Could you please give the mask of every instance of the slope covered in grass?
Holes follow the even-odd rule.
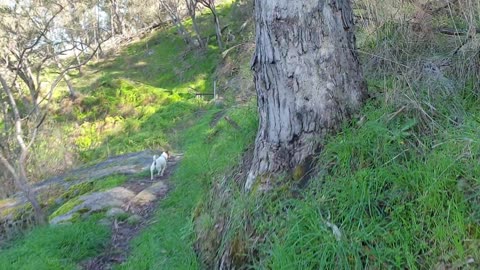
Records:
[[[228,111],[228,116],[242,128],[236,129],[223,119],[217,123],[213,121],[215,116],[223,112],[215,110],[208,111],[195,126],[183,133],[181,142],[185,150],[184,157],[175,174],[171,180],[174,188],[165,200],[161,202],[151,226],[132,242],[132,255],[125,264],[121,265],[118,269],[195,269],[200,268],[193,246],[195,235],[193,230],[192,217],[196,207],[203,201],[211,185],[220,180],[225,170],[237,164],[240,160],[242,153],[251,142],[255,134],[257,120],[253,111],[256,109],[252,105]]]
[[[179,153],[185,151],[184,161],[172,180],[171,194],[161,204],[155,219],[147,230],[133,242],[132,257],[121,267],[129,269],[151,269],[164,264],[168,270],[178,267],[199,267],[193,247],[192,212],[208,190],[213,176],[218,177],[229,167],[237,163],[246,146],[253,138],[256,122],[253,103],[246,105],[240,104],[234,109],[230,109],[230,101],[224,103],[227,108],[216,106],[205,100],[195,98],[195,93],[212,93],[214,79],[222,80],[216,72],[222,57],[216,46],[216,41],[211,38],[207,49],[203,50],[186,46],[172,27],[155,33],[140,41],[119,50],[117,54],[106,60],[93,63],[83,68],[81,74],[76,71],[70,74],[79,97],[72,101],[65,91],[56,96],[48,128],[59,133],[50,132],[43,134],[33,153],[38,161],[35,166],[42,167],[42,172],[48,175],[49,166],[54,166],[68,154],[75,164],[95,163],[110,156],[148,149],[158,150],[169,149]],[[4,246],[0,253],[0,269],[74,269],[90,257],[98,255],[108,243],[110,233],[107,227],[97,224],[104,214],[100,213],[91,220],[76,219],[72,225],[36,229]],[[87,182],[75,185],[61,195],[62,202],[59,206],[51,199],[48,206],[51,218],[68,211],[78,202],[78,196],[88,193],[121,185],[128,177],[112,177],[111,180]],[[222,19],[232,27],[238,28],[243,21],[233,21],[234,13],[238,11],[228,3],[218,8]],[[200,24],[206,35],[214,33],[210,14],[199,16]],[[220,117],[228,115],[242,128],[233,127]],[[222,82],[216,85],[222,90]],[[241,36],[236,42],[242,42]]]
[[[462,19],[471,15],[478,16],[478,5],[440,7],[432,19],[419,22],[415,15],[419,5],[386,1],[356,1],[356,14],[360,24],[357,32],[359,49],[369,88],[370,99],[361,112],[343,126],[340,132],[326,138],[321,154],[315,156],[317,163],[311,179],[293,179],[288,172],[273,179],[270,191],[245,194],[240,179],[245,179],[245,168],[238,168],[233,176],[212,186],[210,195],[199,209],[196,225],[198,253],[205,268],[296,269],[478,269],[480,265],[479,175],[480,127],[478,60],[478,38],[446,36],[435,29],[454,25],[460,28],[479,26],[478,18],[467,22]],[[211,222],[201,225],[203,218]],[[434,1],[429,1],[434,6],[441,5]]]
[[[234,89],[237,81],[224,78],[238,72],[250,77],[247,57],[234,49],[222,60],[213,39],[204,52],[188,49],[171,28],[121,50],[118,57],[86,67],[83,75],[76,75],[75,84],[83,95],[56,118],[71,135],[82,161],[90,162],[112,155],[150,148],[175,148],[185,153],[171,180],[172,188],[166,199],[161,202],[149,227],[133,240],[129,258],[115,269],[213,269],[217,267],[259,269],[409,269],[480,268],[480,197],[479,166],[480,102],[478,91],[478,74],[477,51],[465,49],[465,44],[476,46],[468,37],[447,37],[437,33],[416,33],[404,18],[413,15],[411,3],[405,3],[397,10],[390,0],[384,2],[362,1],[356,12],[359,17],[371,15],[358,30],[359,46],[371,97],[361,112],[337,133],[326,138],[322,152],[316,157],[317,165],[311,179],[290,179],[286,174],[275,179],[269,192],[244,193],[243,187],[257,124],[255,104],[235,104],[238,93],[231,92],[222,108],[192,98],[193,92],[210,92],[215,79],[223,83],[222,87]],[[92,254],[83,250],[100,250],[109,233],[101,227],[88,221],[70,226],[37,230],[0,251],[0,266],[21,265],[27,262],[70,268]],[[455,8],[434,18],[432,29],[443,25],[462,27],[467,25]],[[220,9],[223,21],[238,30],[245,20],[235,20],[239,10],[227,5]],[[53,237],[62,230],[71,230],[72,235],[79,234],[80,243]],[[252,31],[238,34],[238,44],[251,42]],[[200,17],[200,26],[207,27],[210,17]],[[49,248],[31,253],[40,244]],[[80,250],[78,254],[69,253],[72,248]],[[58,113],[66,108],[59,105]],[[88,227],[91,234],[83,234]]]
[[[370,108],[365,110],[368,120],[359,128],[345,128],[343,132],[329,140],[319,160],[319,166],[325,168],[321,175],[313,180],[301,201],[286,194],[280,199],[267,198],[263,200],[265,213],[261,223],[271,224],[265,228],[277,227],[286,228],[283,232],[266,230],[268,242],[261,247],[267,258],[257,264],[274,269],[299,269],[330,268],[335,265],[342,268],[355,267],[382,268],[387,266],[397,268],[420,268],[448,263],[457,266],[464,266],[470,258],[479,258],[480,236],[478,229],[478,218],[474,218],[466,195],[460,185],[478,185],[477,176],[480,169],[476,155],[480,149],[480,144],[476,140],[480,126],[474,118],[465,119],[465,127],[448,127],[435,137],[415,138],[415,124],[409,119],[389,119],[395,111],[391,110],[380,111]],[[343,235],[338,242],[331,227],[327,226],[327,221],[337,225]],[[271,215],[279,217],[274,222],[265,218]],[[476,109],[471,115],[479,115]]]
[[[76,269],[79,262],[91,256],[95,255],[102,250],[110,237],[109,227],[96,224],[97,218],[93,216],[90,220],[69,225],[39,228],[33,230],[20,238],[9,246],[0,249],[0,269],[36,270],[45,269]]]

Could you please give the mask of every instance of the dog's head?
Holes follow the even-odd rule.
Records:
[[[167,161],[170,157],[170,152],[168,151],[166,151],[162,153],[162,155]]]

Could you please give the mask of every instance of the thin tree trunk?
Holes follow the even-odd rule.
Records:
[[[62,75],[62,78],[67,85],[67,87],[69,91],[69,95],[71,99],[71,100],[75,100],[78,96],[73,85],[70,80],[69,76],[66,73]],[[63,70],[63,67],[59,60],[55,57],[55,61],[59,70]],[[81,66],[79,61],[79,64],[77,65]],[[79,60],[77,57],[77,61]]]
[[[178,34],[183,38],[185,43],[187,44],[191,44],[192,42],[192,38],[184,26],[178,14],[177,7],[171,7],[166,3],[162,1],[160,1],[160,5],[167,13],[168,14],[175,25],[177,29]]]
[[[3,77],[0,74],[0,83],[8,99],[13,114],[15,130],[15,137],[18,143],[20,150],[20,155],[17,160],[17,172],[10,162],[8,162],[7,158],[3,156],[2,152],[0,152],[0,161],[12,175],[18,188],[23,191],[25,195],[34,208],[34,212],[37,223],[41,225],[46,224],[46,217],[36,197],[35,193],[28,184],[27,176],[25,168],[26,160],[29,154],[29,150],[35,139],[38,130],[38,126],[34,128],[30,135],[30,140],[27,144],[24,140],[24,132],[22,126],[22,120],[17,104],[9,86],[7,84]]]
[[[74,53],[77,63],[78,67],[77,69],[79,73],[80,77],[81,76],[83,75],[81,61],[79,56],[76,50],[77,48],[74,49]],[[83,52],[83,47],[82,50]]]
[[[245,186],[246,190],[250,190],[256,181],[260,181],[260,188],[268,188],[270,175],[283,171],[307,173],[305,170],[312,156],[322,150],[322,141],[327,133],[337,130],[343,121],[358,111],[366,96],[366,87],[355,47],[355,39],[353,28],[352,11],[348,0],[306,0],[302,1],[280,0],[255,0],[256,38],[256,49],[252,64],[258,100],[258,108],[260,125],[255,143],[254,157]]]
[[[116,29],[114,28],[116,28],[114,16],[115,16],[114,7],[113,1],[111,2],[110,13],[110,18],[111,36],[114,37],[116,33]]]
[[[220,24],[218,13],[217,13],[214,4],[211,8],[211,11],[213,15],[214,19],[215,28],[217,41],[220,51],[223,51],[224,49],[222,38],[222,36]]]
[[[197,39],[200,47],[203,48],[205,47],[205,44],[204,44],[200,34],[200,32],[196,18],[196,16],[193,16],[192,19],[193,28]]]
[[[117,34],[123,35],[125,32],[125,26],[122,19],[120,15],[120,8],[118,4],[117,0],[111,0],[111,15],[112,31],[112,35],[113,37],[116,33]],[[115,28],[114,24],[116,24]]]
[[[200,47],[204,49],[205,45],[202,40],[200,32],[196,18],[197,0],[185,0],[185,3],[187,7],[188,13],[191,19],[192,19],[192,23],[196,38],[198,42]]]
[[[6,103],[2,101],[1,97],[0,99],[0,105],[2,109],[2,111],[3,117],[2,115],[3,123],[3,128],[6,135],[9,129],[10,122],[8,116],[8,107]],[[2,150],[0,147],[0,151]]]
[[[98,46],[98,50],[96,52],[96,60],[100,59],[102,57],[103,53],[101,46],[100,37],[100,17],[99,10],[100,8],[98,3],[97,1],[96,12],[96,26],[94,30],[95,45]],[[114,37],[113,33],[111,37]]]

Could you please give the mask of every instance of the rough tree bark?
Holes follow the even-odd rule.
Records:
[[[302,1],[280,0],[255,0],[256,40],[256,49],[252,62],[252,66],[258,99],[258,108],[260,124],[255,143],[254,157],[245,186],[246,190],[250,190],[256,181],[262,180],[261,184],[268,184],[269,175],[280,172],[302,168],[312,155],[321,150],[322,140],[328,132],[336,130],[342,122],[358,110],[366,97],[366,87],[355,47],[352,10],[348,0],[306,0]]]

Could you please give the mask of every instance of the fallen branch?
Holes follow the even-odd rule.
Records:
[[[228,116],[225,116],[224,118],[227,122],[228,123],[234,128],[237,130],[241,129],[241,127],[233,120]]]
[[[447,28],[443,27],[445,28],[437,28],[437,31],[441,33],[446,35],[457,36],[464,36],[469,34],[469,31],[466,31],[458,29],[451,28]],[[480,33],[480,29],[473,29],[475,30],[471,32]]]

